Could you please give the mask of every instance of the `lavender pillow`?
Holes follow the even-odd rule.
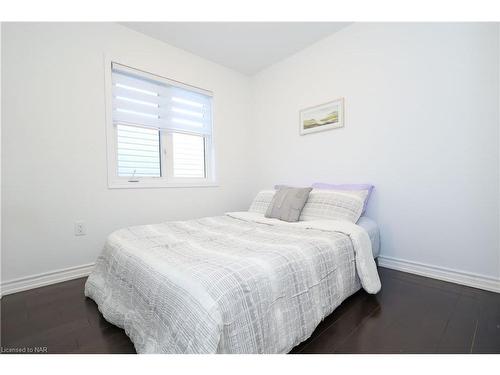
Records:
[[[374,186],[370,184],[342,184],[334,185],[336,184],[318,183],[312,183],[312,187],[316,189],[336,190],[345,191],[350,190],[352,191],[367,190],[367,195],[363,206],[362,215],[365,213],[370,196],[374,188]]]

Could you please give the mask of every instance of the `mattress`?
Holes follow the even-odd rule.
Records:
[[[380,232],[377,223],[373,220],[365,216],[363,216],[358,220],[357,224],[366,230],[369,236],[372,246],[373,257],[376,258],[380,255]]]

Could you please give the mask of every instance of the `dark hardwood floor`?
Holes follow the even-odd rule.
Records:
[[[347,300],[320,324],[310,338],[293,349],[291,353],[500,353],[500,294],[493,293],[386,269],[379,268],[383,290],[373,297],[361,290]],[[135,353],[134,346],[122,330],[106,322],[100,314],[94,302],[83,295],[84,278],[2,297],[1,303],[1,346],[4,353],[16,348],[29,352],[68,353]]]

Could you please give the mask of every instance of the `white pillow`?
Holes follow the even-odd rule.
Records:
[[[308,221],[321,219],[336,220],[345,220],[353,223],[357,222],[363,210],[364,202],[368,193],[368,190],[352,191],[326,190],[318,189],[313,189],[310,193],[307,201],[301,213],[299,221]]]
[[[262,190],[264,191],[260,191],[254,199],[248,211],[250,212],[254,212],[258,213],[265,214],[275,194],[275,190]]]

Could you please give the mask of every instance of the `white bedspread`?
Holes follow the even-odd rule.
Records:
[[[245,212],[241,213],[229,213],[224,216],[125,228],[111,234],[86,284],[85,294],[96,301],[104,317],[112,323],[125,329],[139,353],[285,353],[310,336],[316,326],[346,298],[358,290],[360,281],[367,292],[376,293],[380,288],[380,282],[371,252],[371,243],[365,231],[357,225],[344,222],[320,221],[285,223],[275,219],[267,219],[258,214]]]

